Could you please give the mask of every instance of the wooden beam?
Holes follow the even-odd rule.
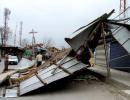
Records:
[[[61,69],[62,69],[62,70],[70,75],[72,74],[72,73],[60,65],[57,66]]]
[[[36,76],[40,81],[43,85],[47,85],[47,83],[37,74],[35,74]]]

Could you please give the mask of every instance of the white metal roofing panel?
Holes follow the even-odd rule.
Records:
[[[51,65],[50,67],[43,69],[42,68],[39,72],[38,70],[38,75],[41,79],[42,80],[48,84],[57,80],[61,79],[70,75],[70,74],[66,72],[62,69],[55,65]],[[20,83],[20,95],[22,95],[26,93],[39,88],[45,85],[35,76],[32,77]],[[72,72],[72,73],[81,69],[85,67],[86,67],[86,65],[81,63],[75,59],[71,60],[72,58],[70,57],[66,57],[68,58],[64,59],[66,63],[60,65],[64,68],[70,72]],[[55,71],[53,74],[52,72],[55,70]],[[57,70],[54,69],[56,68]]]
[[[61,67],[67,69],[71,67],[71,66],[75,66],[78,62],[79,64],[80,62],[73,58],[71,59],[65,63],[61,63]],[[62,69],[61,68],[57,68],[56,70],[55,68],[55,73],[62,71]]]
[[[14,88],[12,89],[6,89],[5,97],[18,97],[17,93],[18,95],[18,88]]]
[[[46,73],[53,69],[57,67],[56,65],[52,65],[44,69],[39,70],[38,73],[39,75],[42,74]]]
[[[44,86],[40,81],[39,79],[39,81],[33,84],[27,84],[29,85],[23,88],[20,87],[20,95],[22,95],[29,92],[33,90],[35,90],[43,86]],[[30,81],[29,81],[30,83],[32,82]],[[28,81],[27,79],[26,81]],[[20,86],[22,86],[21,84]]]
[[[130,53],[130,31],[126,28],[123,26],[121,26],[121,27],[117,29],[117,30],[112,33],[113,37],[121,44],[128,53]],[[117,25],[116,24],[116,26],[117,26]]]
[[[93,33],[94,29],[96,31],[100,25],[100,23],[103,19],[107,19],[113,12],[112,10],[109,14],[105,14],[93,21],[89,24],[85,26],[78,29],[79,30],[74,33],[69,37],[65,38],[66,42],[71,46],[74,51],[77,51],[81,45],[85,45],[83,44],[92,38],[90,37],[93,37],[94,31]]]
[[[66,77],[70,75],[69,74],[65,72],[61,71],[57,73],[52,75],[53,76],[46,77],[45,81],[49,84],[50,83],[55,81]]]
[[[43,75],[44,79],[46,76],[48,76],[48,75],[53,75],[51,74],[53,72],[53,70],[55,70],[55,68],[57,68],[56,73],[57,71],[63,71],[57,67],[56,65],[52,65],[51,66],[45,69],[42,69],[42,70],[38,71],[38,75],[40,75],[40,76]],[[62,65],[64,67],[65,64],[67,64],[65,68],[67,68],[76,63],[78,63],[78,61],[76,61],[76,59],[71,60],[72,58],[68,57],[66,59],[64,59],[64,61],[61,64],[64,63],[64,64]],[[43,75],[44,74],[46,73],[46,75]],[[67,62],[68,60],[69,62]],[[65,63],[66,61],[67,63]],[[70,61],[69,60],[70,60]]]
[[[28,87],[28,86],[33,85],[38,82],[40,82],[38,78],[36,76],[32,76],[32,77],[28,79],[21,82],[20,85],[20,89],[22,89]],[[33,87],[32,86],[32,88],[33,88]]]
[[[93,21],[86,25],[80,28],[66,38],[72,39],[73,38],[84,31],[86,29],[93,25],[99,21],[104,17],[109,17],[106,13],[104,14]]]
[[[71,73],[75,73],[74,72],[83,68],[86,68],[86,65],[82,63],[78,63],[77,65],[73,66],[68,69]]]
[[[66,68],[70,68],[69,67],[78,63],[80,62],[75,59],[74,59],[69,62],[62,65],[62,67]]]
[[[47,83],[50,83],[63,78],[69,76],[69,74],[62,71],[58,72],[55,72],[57,73],[52,76],[45,79]],[[84,64],[78,63],[80,64],[78,64],[74,66],[72,66],[66,69],[72,73],[74,73],[76,71],[86,67],[86,65]]]
[[[57,63],[57,64],[61,64],[71,60],[72,59],[74,58],[71,57],[66,57],[62,59],[58,62]]]
[[[53,69],[45,73],[40,72],[42,73],[38,73],[39,76],[43,79],[44,79],[53,75],[52,73],[53,71]]]
[[[127,31],[129,30],[124,27],[120,27],[118,30],[113,33],[113,37],[114,36],[116,40],[118,40],[119,43],[122,44],[127,40],[128,40],[129,37],[130,39],[130,31]]]
[[[57,70],[53,69],[49,70],[47,71],[49,72],[42,71],[37,74],[43,79],[47,78],[48,77],[53,76],[52,72],[53,73],[54,70],[55,70],[55,73],[54,74],[55,74],[59,72],[63,72],[62,69],[61,69],[57,67],[57,69],[55,69]],[[74,60],[73,60],[71,61],[66,63],[61,66],[65,68],[66,68],[66,69],[75,64],[79,62]],[[53,66],[53,65],[52,64],[52,66]],[[47,83],[48,83],[48,82],[47,81]]]

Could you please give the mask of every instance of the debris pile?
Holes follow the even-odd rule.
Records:
[[[52,65],[53,64],[55,64],[65,56],[69,51],[70,50],[64,50],[66,51],[61,51],[57,53],[54,54],[54,56],[38,67],[34,66],[36,65],[30,67],[30,68],[25,69],[21,70],[18,70],[17,73],[16,73],[10,77],[10,81],[13,83],[17,83],[27,79],[37,74],[38,71],[42,69],[46,68]]]
[[[46,60],[43,64],[38,67],[35,66],[35,65],[29,68],[23,70],[19,70],[14,73],[16,74],[10,75],[10,76],[8,80],[9,82],[9,86],[5,88],[3,92],[2,91],[0,95],[10,97],[20,96],[37,89],[44,86],[62,79],[74,74],[74,73],[83,69],[85,69],[93,65],[94,63],[93,64],[94,59],[91,60],[91,52],[94,53],[97,48],[101,51],[104,51],[99,53],[97,51],[97,54],[99,58],[95,58],[99,60],[100,60],[100,64],[102,61],[104,65],[96,65],[99,66],[103,66],[104,70],[105,69],[110,67],[105,67],[109,65],[107,59],[105,59],[109,57],[108,52],[108,45],[113,39],[117,41],[123,46],[126,51],[130,53],[130,49],[128,44],[130,44],[130,38],[129,33],[130,35],[129,25],[122,23],[117,22],[119,21],[110,20],[108,19],[114,11],[113,9],[110,13],[106,14],[106,13],[92,22],[85,26],[84,26],[76,31],[69,38],[65,38],[66,42],[73,48],[70,51],[69,49],[61,51],[57,50],[57,52],[53,53],[52,57],[50,59]],[[77,80],[79,79],[84,80],[90,80],[88,79],[94,80],[98,80],[98,79],[90,75],[82,76],[81,74]],[[53,51],[54,48],[50,48],[50,51]],[[105,56],[98,55],[101,53]],[[125,35],[121,33],[126,32]],[[92,61],[92,64],[89,63],[89,59],[91,63]],[[16,91],[14,92],[12,94],[12,91]]]

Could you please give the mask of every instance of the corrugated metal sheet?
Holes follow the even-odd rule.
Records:
[[[92,22],[85,26],[81,28],[80,28],[71,35],[69,37],[65,38],[66,42],[71,46],[74,51],[77,51],[81,45],[85,45],[83,44],[89,40],[91,40],[95,34],[95,33],[100,26],[101,24],[99,23],[103,20],[108,18],[113,12],[112,10],[109,14],[105,14],[101,16]]]
[[[20,95],[22,95],[23,94],[31,91],[39,88],[40,87],[44,86],[36,76],[34,76],[20,83]]]
[[[86,67],[87,65],[84,64],[80,62],[75,59],[70,57],[66,57],[63,62],[62,60],[60,61],[62,61],[60,65],[59,66],[61,67],[58,67],[58,64],[54,65],[52,65],[49,67],[45,69],[40,69],[42,70],[38,71],[38,74],[28,79],[21,82],[20,85],[20,95],[22,95],[29,92],[39,88],[47,85],[48,84],[61,79],[70,75],[70,73],[74,73],[74,72]]]
[[[81,30],[74,33],[72,34],[77,34],[73,36],[75,37],[71,37],[65,38],[66,42],[71,46],[74,51],[77,51],[81,45],[83,45],[89,38],[88,37],[91,32],[95,26],[93,26],[97,23],[96,22],[94,23],[93,24],[82,29]],[[99,20],[98,19],[98,21],[99,21]],[[78,34],[78,32],[79,32],[79,33]]]
[[[97,45],[96,51],[96,55],[95,60],[96,58],[95,62],[96,60],[95,64],[97,65],[104,66],[105,65],[106,66],[107,65],[106,61],[105,50],[104,45],[99,45],[98,47]]]
[[[128,53],[130,53],[130,45],[129,47],[130,41],[130,32],[126,27],[122,26],[119,27],[119,25],[111,25],[117,28],[114,30],[113,30],[112,34],[115,39],[123,46]]]
[[[5,97],[18,97],[18,87],[14,87],[16,88],[6,89],[5,93]]]
[[[99,44],[96,48],[95,61],[95,65],[94,66],[89,68],[90,69],[94,70],[92,69],[96,70],[97,73],[104,72],[102,74],[103,76],[107,76],[108,75],[108,71],[107,67],[108,69],[106,58],[105,51],[104,44],[100,45]],[[100,71],[97,70],[101,69],[100,70]]]
[[[130,56],[126,50],[117,42],[113,42],[115,43],[111,43],[110,48],[110,64],[111,68],[119,69],[120,70],[130,72]]]

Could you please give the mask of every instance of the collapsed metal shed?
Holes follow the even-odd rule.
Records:
[[[80,47],[82,45],[86,45],[86,43],[88,43],[90,48],[95,48],[97,45],[100,38],[102,31],[101,33],[102,29],[101,31],[102,26],[102,22],[106,21],[111,15],[114,11],[113,9],[109,14],[106,13],[101,16],[87,25],[84,26],[80,28],[73,33],[68,37],[65,38],[65,41],[71,46],[73,50],[77,51]]]
[[[98,18],[94,21],[87,25],[80,28],[71,35],[71,37],[69,37],[65,38],[66,42],[72,47],[75,52],[79,49],[81,45],[87,46],[91,49],[93,50],[94,49],[96,53],[96,65],[93,67],[100,66],[105,66],[101,68],[104,69],[108,72],[107,76],[111,75],[110,74],[110,67],[115,68],[122,69],[126,68],[130,69],[129,61],[130,59],[130,55],[129,57],[130,51],[130,18],[122,19],[116,19],[124,13],[122,13],[115,18],[113,19],[108,19],[113,12],[112,10],[109,14],[105,14]],[[127,13],[130,14],[130,8],[129,6],[126,10]],[[117,46],[114,46],[114,44],[118,44],[118,49]],[[120,61],[124,61],[125,63],[123,66],[123,63]],[[116,51],[113,50],[117,49],[116,50]],[[119,56],[114,56],[117,55]],[[119,66],[114,66],[117,65]],[[100,65],[99,63],[100,61]],[[124,60],[125,58],[125,61]]]
[[[20,94],[18,95],[22,95],[30,91],[34,90],[43,86],[47,86],[46,85],[58,80],[66,77],[73,74],[75,72],[81,69],[86,68],[87,65],[84,64],[80,62],[75,59],[70,57],[66,57],[66,59],[65,57],[63,62],[62,60],[62,64],[61,62],[59,66],[57,62],[57,65],[52,65],[48,68],[44,69],[38,71],[38,72],[39,73],[34,76],[20,83]]]
[[[107,14],[105,14],[103,15],[87,25],[82,27],[75,31],[72,35],[67,38],[65,38],[66,42],[70,45],[75,52],[79,49],[81,45],[88,45],[90,49],[96,49],[96,62],[94,67],[100,66],[104,71],[105,69],[107,73],[106,76],[109,76],[110,71],[110,67],[109,64],[111,59],[110,58],[110,46],[113,41],[117,41],[128,53],[129,55],[130,51],[130,45],[129,47],[130,38],[130,25],[128,24],[121,23],[117,21],[108,19],[114,11],[114,10]],[[11,88],[1,88],[0,91],[0,96],[3,97],[15,97],[20,96],[37,89],[41,87],[43,87],[49,84],[57,81],[71,75],[76,72],[82,69],[87,68],[88,65],[83,63],[75,58],[74,56],[68,56],[68,55],[55,64],[53,64],[46,68],[39,70],[36,74],[29,78],[20,82],[19,85],[19,86],[9,89]]]
[[[18,87],[10,88],[12,89],[8,88],[1,88],[0,92],[0,96],[3,97],[3,96],[6,97],[15,97],[20,96],[27,93],[37,89],[41,87],[45,86],[51,83],[66,77],[71,75],[77,71],[81,70],[82,69],[87,68],[87,66],[89,66],[84,64],[72,57],[66,57],[64,58],[55,64],[52,65],[46,68],[40,70],[33,76],[21,82],[20,83]]]

